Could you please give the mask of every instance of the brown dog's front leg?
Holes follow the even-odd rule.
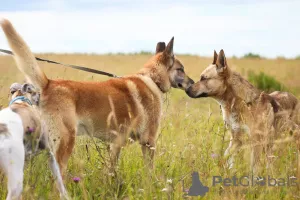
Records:
[[[142,151],[144,159],[145,165],[147,165],[150,170],[153,170],[154,166],[154,160],[155,150],[155,146],[154,142],[149,143],[149,142],[145,144],[141,144]]]
[[[110,145],[110,160],[109,173],[114,174],[116,173],[115,168],[117,164],[119,157],[121,149],[121,146],[119,144],[113,143],[111,144]]]

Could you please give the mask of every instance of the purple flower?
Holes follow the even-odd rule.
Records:
[[[187,193],[189,192],[189,188],[185,188],[187,189],[183,190]]]
[[[77,183],[81,180],[80,177],[74,177],[73,180],[76,184]]]
[[[29,128],[28,131],[32,133],[33,132],[36,130],[33,128]]]
[[[218,156],[218,154],[214,153],[212,153],[211,156],[213,158],[217,158]]]

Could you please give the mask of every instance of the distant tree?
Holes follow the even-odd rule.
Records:
[[[147,51],[141,51],[137,54],[145,55],[149,55],[154,53],[153,52]]]
[[[280,60],[285,60],[287,59],[283,56],[277,56],[277,58],[275,59]]]
[[[242,57],[245,58],[259,59],[262,58],[259,54],[251,53],[251,52],[246,54]]]

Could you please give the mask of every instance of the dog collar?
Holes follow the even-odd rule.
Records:
[[[19,100],[27,103],[32,106],[32,102],[26,97],[22,96],[17,96],[17,97],[11,100],[9,104],[9,106],[13,104],[15,102]]]

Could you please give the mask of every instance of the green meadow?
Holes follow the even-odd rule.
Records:
[[[229,143],[230,133],[224,126],[219,106],[212,98],[192,99],[187,96],[184,91],[173,89],[164,96],[164,102],[163,115],[157,141],[155,161],[155,168],[151,173],[144,164],[141,149],[138,143],[129,144],[122,149],[116,176],[112,176],[107,173],[108,154],[107,145],[98,139],[85,136],[76,137],[76,147],[69,161],[65,179],[65,184],[69,194],[74,199],[122,199],[126,200],[145,199],[208,199],[212,200],[219,199],[225,200],[240,199],[288,199],[300,199],[300,193],[297,186],[263,186],[255,185],[247,187],[243,186],[226,186],[222,184],[212,185],[213,176],[220,176],[225,178],[246,176],[250,174],[250,150],[247,145],[248,135],[243,136],[245,146],[236,158],[235,167],[229,170],[226,166],[226,159],[223,155]],[[274,78],[300,98],[300,60],[284,59],[249,59],[228,58],[229,66],[247,78],[250,71],[258,74],[262,72]],[[147,54],[125,55],[98,55],[76,54],[43,54],[37,56],[64,63],[81,65],[113,73],[119,75],[128,75],[137,72],[151,55]],[[58,191],[48,165],[48,159],[45,152],[28,160],[25,169],[23,199],[59,199]],[[272,167],[262,166],[261,176],[267,177],[268,175],[277,179],[296,176],[298,171],[297,162],[298,155],[296,146],[293,142],[281,142],[276,148],[272,157]],[[9,86],[14,82],[24,82],[24,77],[18,70],[12,57],[6,56],[0,56],[0,106],[7,107],[9,100]],[[99,81],[104,81],[109,78],[102,76],[79,71],[52,64],[40,63],[47,76],[52,79],[90,80]],[[212,62],[212,58],[201,57],[188,55],[177,55],[185,67],[186,73],[195,81],[199,80],[201,72],[208,64]],[[210,189],[203,197],[190,197],[186,194],[193,180],[191,175],[194,171],[199,173],[200,181]],[[0,199],[5,199],[7,193],[5,176],[0,173]],[[286,135],[282,132],[282,141]],[[80,178],[79,182],[73,179]]]

